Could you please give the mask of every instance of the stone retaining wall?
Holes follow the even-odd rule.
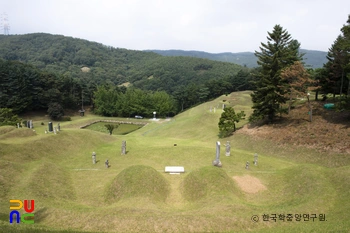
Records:
[[[105,122],[109,123],[108,122],[112,123],[127,124],[142,125],[146,125],[149,123],[139,122],[128,122],[124,121],[108,120],[98,120],[94,121],[80,127],[80,129],[82,129],[87,127],[95,123],[101,122]]]

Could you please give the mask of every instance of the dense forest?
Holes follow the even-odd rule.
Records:
[[[148,96],[161,93],[169,95],[169,101],[173,106],[164,115],[171,115],[197,104],[227,93],[234,91],[252,89],[250,82],[253,70],[234,64],[189,57],[165,57],[154,53],[115,48],[97,43],[65,36],[36,33],[36,34],[0,36],[0,64],[1,80],[0,85],[1,107],[12,108],[15,113],[38,109],[47,109],[51,103],[57,103],[65,108],[79,109],[81,104],[94,106],[99,114],[124,116],[142,112],[147,115],[143,109],[137,109],[129,112],[121,111],[110,113],[98,110],[99,106],[93,103],[99,98],[98,88],[105,87],[108,95],[115,91],[122,98],[121,92],[125,94],[127,89],[142,90]]]
[[[232,53],[228,52],[222,53],[210,53],[199,51],[170,50],[144,50],[147,51],[154,52],[161,55],[166,56],[183,56],[200,58],[204,58],[217,61],[229,62],[244,66],[251,68],[258,67],[257,63],[258,59],[253,52],[246,52]],[[316,68],[321,68],[327,61],[327,52],[322,51],[299,49],[300,53],[304,55],[303,61],[305,62],[306,67],[315,69]]]

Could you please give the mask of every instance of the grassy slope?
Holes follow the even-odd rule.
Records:
[[[34,135],[28,137],[29,131],[25,133],[16,129],[0,129],[0,194],[1,198],[0,211],[0,227],[8,232],[17,230],[32,232],[39,228],[48,229],[117,232],[201,232],[205,231],[244,232],[248,231],[271,232],[327,232],[333,230],[346,230],[350,228],[348,221],[350,204],[347,199],[350,194],[349,165],[340,167],[329,167],[303,160],[303,155],[310,157],[325,156],[310,149],[277,146],[266,140],[253,140],[246,135],[236,134],[229,138],[220,140],[222,145],[227,141],[231,141],[231,157],[224,156],[224,145],[221,149],[223,169],[210,167],[215,155],[215,143],[218,131],[217,123],[220,116],[223,99],[237,111],[243,110],[249,114],[250,106],[249,92],[241,92],[221,97],[213,101],[200,105],[181,114],[169,121],[152,122],[144,127],[127,135],[109,135],[89,130],[80,130],[79,127],[91,121],[103,118],[90,115],[84,118],[74,117],[72,122],[61,123],[62,130],[58,135],[44,134],[44,126],[38,126]],[[106,190],[111,187],[119,173],[133,165],[145,165],[162,172],[167,165],[180,165],[185,167],[186,174],[173,176],[159,172],[169,184],[170,193],[162,192],[166,201],[156,201],[142,195],[132,195],[127,191],[128,198],[123,198],[118,201],[106,202]],[[30,226],[21,224],[9,227],[8,218],[9,198],[24,199],[36,199],[35,224]],[[251,215],[274,214],[326,214],[327,222],[263,222],[255,223],[251,221]],[[236,183],[228,179],[234,176],[242,176],[246,174],[257,177],[268,189],[251,195],[240,190]],[[246,160],[252,161],[254,152],[259,154],[259,165],[247,170],[243,169]],[[120,155],[122,139],[127,141],[127,156]],[[96,151],[98,163],[93,166],[91,158],[92,151]],[[106,169],[103,163],[108,157],[111,167]],[[44,120],[39,118],[33,124],[37,125]],[[216,112],[209,112],[210,107],[216,107]],[[14,137],[14,130],[20,132]],[[11,138],[4,137],[11,132]],[[78,169],[97,169],[95,170],[76,170]],[[211,177],[217,177],[216,182]]]

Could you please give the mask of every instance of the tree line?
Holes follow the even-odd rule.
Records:
[[[316,101],[319,94],[323,94],[323,100],[327,99],[327,94],[332,93],[334,97],[338,94],[341,99],[338,106],[341,110],[350,108],[350,14],[346,23],[341,29],[341,33],[330,47],[327,58],[328,62],[321,68],[314,70],[305,68],[303,64],[303,54],[299,53],[300,44],[297,40],[293,39],[289,33],[279,25],[275,25],[272,32],[268,32],[267,43],[261,43],[260,50],[255,52],[260,70],[256,74],[256,78],[253,82],[255,90],[251,95],[253,103],[253,113],[250,117],[250,121],[255,121],[263,119],[267,119],[270,123],[274,121],[277,115],[287,114],[290,110],[292,103],[297,97],[305,97],[309,100],[310,91],[316,91]],[[312,118],[312,108],[309,102],[309,108],[310,122]]]

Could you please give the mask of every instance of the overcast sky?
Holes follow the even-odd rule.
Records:
[[[165,50],[170,49],[195,50],[214,53],[227,52],[242,52],[259,50],[260,42],[266,42],[267,32],[271,32],[275,24],[279,24],[290,33],[293,39],[297,39],[304,49],[327,51],[336,38],[340,33],[340,29],[346,22],[350,13],[350,5],[349,0],[0,0],[0,14],[7,13],[10,29],[10,34],[23,34],[41,32],[75,37],[97,42],[115,47],[138,50],[153,49]]]

